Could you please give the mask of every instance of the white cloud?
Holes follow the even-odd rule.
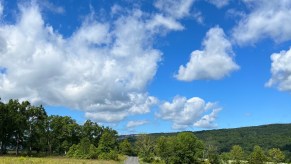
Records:
[[[215,103],[210,103],[212,102],[204,103],[206,102],[202,99],[198,97],[194,97],[190,99],[184,98],[186,97],[180,97],[178,96],[174,98],[172,102],[165,102],[160,106],[160,110],[159,111],[156,115],[158,117],[165,120],[169,120],[173,122],[173,124],[172,128],[175,129],[184,129],[188,127],[194,126],[201,127],[213,127],[213,124],[218,111],[221,109],[216,107]],[[208,115],[204,115],[204,114],[211,109],[213,114]],[[203,119],[208,121],[199,121],[204,118]],[[216,116],[211,116],[214,115]],[[205,118],[208,117],[210,118]]]
[[[208,2],[214,5],[218,8],[221,8],[227,5],[228,5],[230,0],[207,0]]]
[[[140,126],[148,123],[148,121],[146,120],[141,120],[137,121],[129,121],[126,126],[126,128],[130,128],[128,129],[134,128],[138,126]]]
[[[194,2],[194,0],[157,0],[154,5],[158,9],[163,13],[168,16],[178,19],[180,19],[184,17],[189,15],[190,13],[191,7]]]
[[[210,114],[204,116],[198,121],[194,123],[194,126],[205,128],[213,128],[217,127],[217,124],[214,123],[215,119],[216,121],[217,115],[221,110],[219,107],[218,109],[214,109]]]
[[[282,51],[279,53],[275,53],[271,55],[272,64],[271,68],[271,72],[272,76],[266,84],[266,86],[270,87],[273,86],[277,87],[279,90],[284,91],[291,92],[291,52],[291,48],[287,51]]]
[[[187,81],[206,79],[217,80],[222,78],[228,75],[233,71],[234,71],[240,68],[233,60],[234,55],[232,49],[231,43],[227,40],[225,35],[222,29],[218,27],[215,27],[210,29],[207,33],[203,43],[203,50],[196,50],[191,53],[191,57],[189,62],[185,66],[181,65],[178,72],[175,76],[178,80]]]
[[[169,30],[174,30],[178,31],[179,30],[183,30],[184,28],[181,24],[171,17],[165,17],[160,14],[158,14],[154,16],[153,19],[150,20],[147,24],[147,28],[151,30],[155,30],[159,31],[161,27],[166,29]]]
[[[273,39],[277,42],[287,41],[291,39],[291,1],[287,0],[283,0],[279,1],[275,0],[245,0],[246,5],[251,9],[251,12],[241,20],[237,26],[233,30],[233,37],[235,41],[239,44],[253,44],[261,39],[265,38],[269,38]]]
[[[142,114],[149,112],[152,105],[156,104],[158,100],[150,95],[145,91],[148,84],[153,78],[157,70],[158,64],[161,58],[161,52],[153,48],[151,41],[154,33],[144,28],[147,21],[140,18],[141,14],[133,13],[125,16],[121,16],[112,22],[99,22],[92,19],[85,20],[82,25],[70,37],[65,38],[44,22],[38,6],[33,5],[20,7],[21,12],[15,25],[7,25],[4,23],[0,25],[0,69],[6,71],[1,71],[0,76],[0,97],[6,101],[11,98],[30,101],[39,104],[65,106],[84,111],[86,117],[99,122],[115,122],[120,121],[129,115]]]
[[[45,9],[57,14],[61,14],[65,13],[65,9],[63,7],[59,6],[56,5],[51,2],[50,2],[47,0],[38,0],[38,4]]]

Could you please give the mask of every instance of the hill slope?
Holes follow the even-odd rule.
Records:
[[[233,145],[240,145],[246,152],[252,151],[254,145],[258,145],[265,149],[275,148],[279,148],[287,153],[291,153],[291,124],[272,124],[268,125],[256,126],[250,127],[246,127],[231,129],[226,129],[210,130],[193,132],[198,138],[204,141],[205,146],[209,145],[213,145],[217,147],[218,152],[222,153],[223,152],[228,152]],[[151,135],[155,137],[164,136],[176,135],[178,133],[154,133],[149,135]]]

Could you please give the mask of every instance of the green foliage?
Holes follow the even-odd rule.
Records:
[[[113,150],[110,150],[110,152],[106,152],[105,154],[105,152],[101,152],[99,156],[99,159],[108,160],[118,160],[118,155],[117,151]]]
[[[129,155],[129,156],[133,154],[132,146],[130,142],[126,139],[122,141],[119,145],[119,152],[124,155]]]
[[[152,137],[148,135],[143,134],[139,136],[138,135],[136,146],[137,146],[138,154],[141,157],[144,162],[148,162],[149,163],[153,161],[154,159],[154,141]]]
[[[230,153],[230,157],[232,161],[233,159],[234,163],[235,164],[241,164],[242,159],[243,161],[244,156],[244,152],[241,146],[237,145],[234,145],[231,150]]]
[[[108,153],[112,150],[116,150],[117,148],[118,143],[117,142],[117,132],[115,130],[107,129],[105,129],[100,139],[98,147],[98,151],[102,153]]]
[[[274,162],[276,164],[284,161],[285,157],[284,153],[279,149],[277,148],[273,148],[269,150],[268,153],[268,154],[270,161]]]
[[[208,148],[207,153],[208,151],[207,156],[207,158],[210,163],[213,164],[220,164],[221,162],[220,157],[217,151],[217,148],[215,146],[211,145],[209,145]]]
[[[250,155],[249,160],[249,164],[263,164],[267,159],[262,148],[261,147],[256,145],[256,147],[255,145],[253,151]]]
[[[181,132],[183,133],[179,133],[177,136],[165,137],[160,137],[157,142],[157,152],[161,159],[165,161],[165,163],[185,164],[198,163],[200,162],[199,158],[202,158],[203,148],[203,143],[195,137],[193,133],[187,132]]]
[[[96,159],[99,154],[105,159],[117,159],[117,133],[116,131],[106,127],[101,127],[89,120],[86,121],[83,126],[78,124],[71,117],[65,116],[57,116],[53,115],[48,117],[43,106],[32,106],[28,101],[20,102],[17,100],[11,100],[6,103],[0,102],[0,154],[4,154],[7,153],[7,148],[14,148],[17,155],[21,147],[21,152],[27,152],[28,156],[34,152],[41,154],[55,154],[62,155],[66,154],[68,157],[92,159]]]
[[[90,142],[88,138],[82,138],[80,143],[77,145],[75,145],[75,144],[71,146],[66,156],[69,157],[75,158],[88,159],[97,159],[98,157],[97,151],[96,147],[92,144],[90,144]]]

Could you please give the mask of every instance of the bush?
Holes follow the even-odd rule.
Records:
[[[77,145],[75,145],[75,144],[71,146],[66,156],[69,157],[73,158],[90,159],[97,159],[98,157],[97,148],[92,144],[88,144],[87,139],[82,139],[80,143]]]
[[[102,151],[98,157],[99,159],[108,160],[118,160],[118,153],[116,151],[112,150],[108,153],[103,152]]]

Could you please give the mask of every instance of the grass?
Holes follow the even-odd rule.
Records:
[[[96,160],[76,159],[61,157],[45,157],[41,158],[37,157],[16,157],[4,156],[0,156],[0,163],[3,164],[53,164],[57,163],[64,164],[120,164],[125,162],[122,160],[118,161],[114,161]]]

